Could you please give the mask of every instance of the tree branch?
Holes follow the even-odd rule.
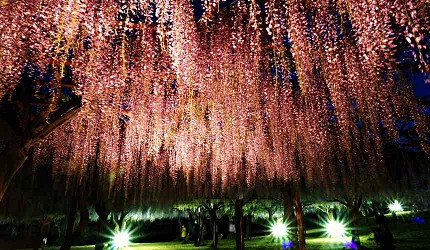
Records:
[[[54,130],[68,121],[72,118],[80,111],[81,106],[80,104],[76,106],[74,106],[66,111],[55,120],[52,122],[44,126],[40,127],[36,129],[37,131],[32,137],[30,140],[28,140],[24,147],[27,150],[51,134]]]
[[[360,196],[356,197],[354,204],[354,208],[358,210],[361,206],[362,204],[363,199],[363,195],[358,195]]]
[[[192,210],[193,209],[188,208],[187,211],[191,216],[192,217],[197,217],[197,212]]]
[[[337,202],[347,207],[348,207],[348,203],[345,201],[343,201],[339,199],[333,199],[332,201],[328,200],[325,201],[332,202]]]
[[[304,208],[308,206],[310,206],[314,203],[309,203],[311,202],[307,203],[303,203],[302,205],[302,208]]]

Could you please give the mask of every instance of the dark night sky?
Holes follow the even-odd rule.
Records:
[[[202,15],[204,11],[203,12],[202,5],[203,1],[201,0],[192,0],[194,8],[195,19],[196,17],[197,21]],[[220,9],[224,8],[232,3],[238,1],[236,0],[225,0],[221,2],[219,8],[220,6]]]

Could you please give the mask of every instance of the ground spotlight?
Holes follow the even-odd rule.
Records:
[[[388,209],[389,207],[390,212],[398,212],[403,211],[402,204],[397,200],[396,199],[393,203],[389,204]]]
[[[279,221],[274,224],[271,225],[271,233],[274,237],[281,238],[286,237],[288,233],[287,226],[286,224],[281,221]]]
[[[325,228],[326,232],[330,237],[335,238],[340,238],[345,236],[346,232],[345,226],[342,222],[335,220],[331,219],[325,224]]]
[[[113,245],[115,249],[121,249],[126,248],[129,244],[130,236],[128,232],[118,232],[114,234],[113,239]]]

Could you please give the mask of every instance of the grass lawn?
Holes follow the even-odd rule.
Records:
[[[191,243],[183,244],[179,242],[170,242],[148,243],[131,244],[128,249],[139,250],[175,250],[208,249],[213,249],[210,247],[211,241],[206,240],[204,246],[196,247]],[[251,240],[246,240],[245,245],[247,249],[282,249],[281,242],[276,240],[269,236],[264,236],[260,237],[256,237]],[[341,242],[326,238],[311,238],[307,240],[307,249],[341,249],[343,246]],[[220,240],[219,244],[218,249],[222,250],[225,249],[235,249],[235,241],[230,239]],[[94,249],[94,246],[78,246],[76,247],[72,247],[72,249],[79,250],[90,250]],[[47,248],[53,250],[59,248]]]
[[[396,241],[396,249],[403,250],[411,250],[415,249],[422,250],[430,250],[430,227],[427,225],[399,224],[401,225],[393,226],[392,230]],[[172,250],[211,249],[210,245],[212,241],[205,241],[205,246],[196,247],[191,243],[183,244],[179,242],[140,243],[130,245],[129,249],[136,250]],[[311,250],[316,249],[321,249],[325,250],[332,249],[344,249],[343,245],[340,241],[329,238],[315,237],[307,237],[307,249]],[[260,237],[256,237],[245,242],[246,249],[282,249],[281,242],[278,241],[269,236],[264,236]],[[379,249],[369,234],[360,237],[362,244],[370,249]],[[219,242],[219,250],[235,248],[235,240],[226,239]],[[94,249],[94,246],[79,246],[71,248],[75,250],[90,250]],[[49,249],[59,249],[58,247],[48,248]]]

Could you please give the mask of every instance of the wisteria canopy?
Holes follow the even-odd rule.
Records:
[[[194,4],[186,0],[32,0],[4,1],[0,5],[0,97],[10,97],[23,75],[23,68],[30,63],[40,71],[40,79],[46,73],[49,64],[55,77],[48,83],[37,82],[51,86],[50,103],[57,102],[66,68],[73,71],[72,89],[74,95],[83,97],[81,110],[71,121],[57,129],[35,149],[34,159],[41,164],[51,160],[56,173],[85,177],[95,166],[109,181],[106,187],[111,192],[121,186],[125,196],[138,200],[147,195],[160,195],[165,188],[196,196],[221,196],[229,192],[246,192],[258,186],[304,179],[307,186],[331,190],[340,185],[355,189],[359,179],[376,180],[384,173],[384,143],[397,141],[396,120],[401,119],[414,120],[419,137],[427,126],[420,104],[415,100],[410,85],[404,83],[396,54],[399,50],[410,51],[416,70],[428,71],[426,37],[430,27],[429,13],[430,5],[427,0],[305,0],[229,1],[229,7],[221,0],[204,0],[202,4],[203,15],[196,18]],[[426,151],[429,144],[421,143],[421,150]]]

